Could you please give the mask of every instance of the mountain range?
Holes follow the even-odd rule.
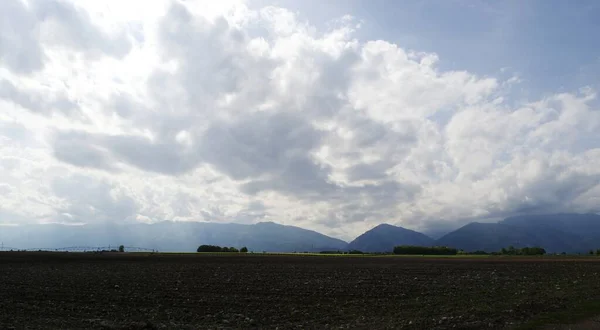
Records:
[[[71,226],[54,224],[0,227],[0,238],[5,246],[23,249],[54,249],[66,247],[102,247],[123,245],[127,246],[147,248],[165,252],[186,252],[195,251],[200,244],[215,245],[239,248],[245,246],[251,251],[260,251],[279,252],[337,250],[346,249],[347,242],[312,231],[292,226],[281,225],[271,222],[263,222],[250,225],[230,223],[186,222],[164,221],[159,223],[149,224],[134,224],[122,225],[112,224]]]
[[[263,222],[251,225],[230,223],[182,222],[165,221],[152,224],[102,224],[74,226],[52,224],[42,225],[0,226],[0,240],[5,247],[9,246],[22,249],[43,248],[52,249],[75,246],[86,246],[93,247],[116,246],[121,244],[164,251],[194,251],[200,244],[241,247],[246,246],[250,251],[289,252],[314,252],[326,250],[358,250],[366,252],[389,252],[397,245],[438,246],[446,246],[469,251],[481,250],[492,252],[512,245],[516,248],[528,246],[542,246],[550,253],[567,252],[586,252],[592,249],[600,248],[600,215],[594,214],[565,214],[529,215],[510,217],[496,223],[483,223],[473,222],[444,235],[437,240],[415,231],[388,224],[381,224],[362,234],[349,243],[311,230],[269,222]]]

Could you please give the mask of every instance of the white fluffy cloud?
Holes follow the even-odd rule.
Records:
[[[384,40],[358,40],[353,37],[357,24],[349,17],[337,20],[333,29],[322,31],[283,8],[251,8],[235,1],[205,2],[109,2],[25,1],[0,1],[0,224],[39,222],[83,223],[175,220],[253,223],[266,220],[296,225],[348,239],[381,221],[423,230],[454,227],[468,220],[496,218],[523,212],[596,211],[600,192],[600,109],[593,108],[594,90],[586,89],[527,102],[511,101],[511,86],[519,80],[477,76],[467,71],[442,71],[437,68],[438,55],[407,50]]]

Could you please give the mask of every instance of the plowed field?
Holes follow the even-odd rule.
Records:
[[[157,254],[12,253],[4,252],[0,254],[0,329],[128,329],[311,328],[378,329],[382,328],[451,329],[511,328],[544,314],[563,310],[600,298],[600,259],[590,258],[465,258],[354,257],[328,256]]]

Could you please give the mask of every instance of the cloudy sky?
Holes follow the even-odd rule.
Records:
[[[600,88],[600,44],[594,41],[600,31],[600,4],[596,1],[509,1],[494,3],[486,1],[295,1],[284,0],[230,1],[115,1],[0,0],[0,224],[52,223],[153,222],[167,220],[253,223],[271,221],[312,229],[347,240],[383,221],[426,232],[451,228],[473,221],[490,221],[514,214],[569,211],[600,212],[600,106],[595,92]]]

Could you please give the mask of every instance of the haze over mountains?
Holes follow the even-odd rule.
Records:
[[[167,221],[151,224],[139,224],[117,225],[113,224],[72,226],[51,224],[47,225],[5,226],[1,228],[0,239],[4,245],[20,249],[47,248],[51,249],[75,246],[99,247],[123,245],[155,249],[161,251],[194,251],[201,244],[241,247],[246,245],[251,251],[292,252],[335,250],[360,250],[366,252],[390,252],[396,245],[447,246],[468,251],[482,250],[492,252],[511,245],[515,247],[536,246],[544,247],[549,253],[568,252],[586,252],[592,249],[600,248],[600,214],[551,214],[549,215],[531,215],[511,217],[496,223],[470,223],[435,240],[419,232],[387,224],[381,224],[359,236],[349,243],[310,230],[268,222],[263,222],[251,225],[228,223],[173,222]]]

